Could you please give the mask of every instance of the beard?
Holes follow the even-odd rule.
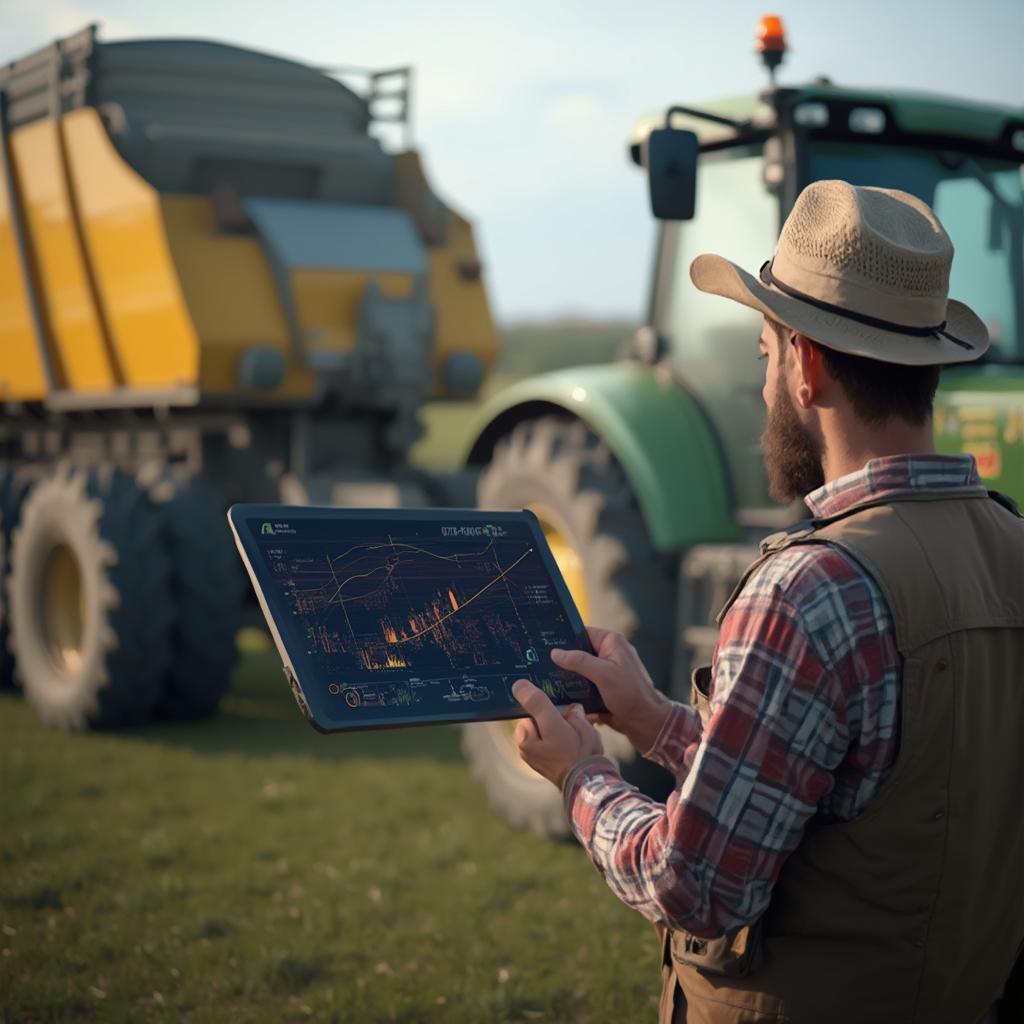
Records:
[[[774,404],[768,410],[766,427],[761,439],[761,444],[771,495],[777,501],[787,503],[804,496],[825,483],[821,457],[821,443],[800,420],[786,385],[785,374],[779,378]]]

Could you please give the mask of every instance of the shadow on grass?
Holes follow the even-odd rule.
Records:
[[[195,722],[155,721],[126,732],[126,738],[191,749],[198,754],[232,753],[261,758],[278,755],[293,755],[326,760],[423,758],[441,761],[462,761],[457,728],[432,726],[329,735],[320,734],[308,725],[294,702],[275,650],[250,649],[243,651],[229,694],[223,700],[220,713],[209,719]]]

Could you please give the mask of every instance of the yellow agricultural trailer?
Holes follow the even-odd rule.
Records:
[[[94,26],[0,69],[0,680],[17,680],[44,720],[64,728],[121,725],[158,713],[185,717],[211,712],[228,684],[241,596],[241,579],[222,513],[228,500],[400,503],[451,500],[450,483],[412,471],[405,456],[420,432],[418,412],[427,398],[465,398],[476,394],[498,350],[470,223],[434,194],[415,149],[391,153],[373,132],[383,120],[407,121],[411,80],[407,69],[368,74],[363,92],[311,67],[236,47],[196,40],[98,41]]]

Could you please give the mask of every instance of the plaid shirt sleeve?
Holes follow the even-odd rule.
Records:
[[[701,736],[702,726],[699,714],[694,708],[674,702],[660,732],[651,749],[642,755],[660,765],[678,778],[687,768]]]
[[[649,919],[705,937],[716,936],[755,920],[766,908],[778,873],[814,815],[841,820],[851,819],[876,790],[895,757],[900,663],[888,609],[872,578],[837,549],[818,545],[788,549],[767,561],[749,581],[723,621],[712,674],[711,716],[705,729],[690,708],[677,705],[649,755],[676,773],[677,787],[664,806],[636,792],[606,758],[589,759],[570,772],[563,789],[572,829],[615,894]]]

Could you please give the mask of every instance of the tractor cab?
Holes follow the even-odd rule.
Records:
[[[1001,435],[1024,436],[1020,409],[1005,417],[995,407],[988,418],[997,434],[980,446],[954,429],[962,417],[949,414],[951,394],[979,388],[987,394],[1021,385],[1024,360],[1024,110],[912,93],[842,88],[823,79],[803,87],[778,87],[773,83],[763,94],[699,108],[677,107],[639,122],[629,143],[632,160],[647,167],[653,213],[661,222],[654,279],[642,352],[667,361],[682,383],[698,395],[728,454],[736,505],[742,517],[770,503],[757,440],[764,412],[760,393],[762,374],[752,341],[760,330],[758,313],[695,290],[689,281],[689,263],[701,252],[719,252],[754,273],[772,255],[780,228],[801,189],[815,180],[831,179],[904,190],[930,204],[946,228],[956,248],[949,293],[972,306],[987,323],[993,343],[982,364],[947,370],[937,420],[939,447],[973,451],[994,487],[1014,488],[1004,467],[1021,456],[1002,449]],[[765,18],[759,34],[759,47],[771,71],[781,63],[785,45],[780,18]]]

